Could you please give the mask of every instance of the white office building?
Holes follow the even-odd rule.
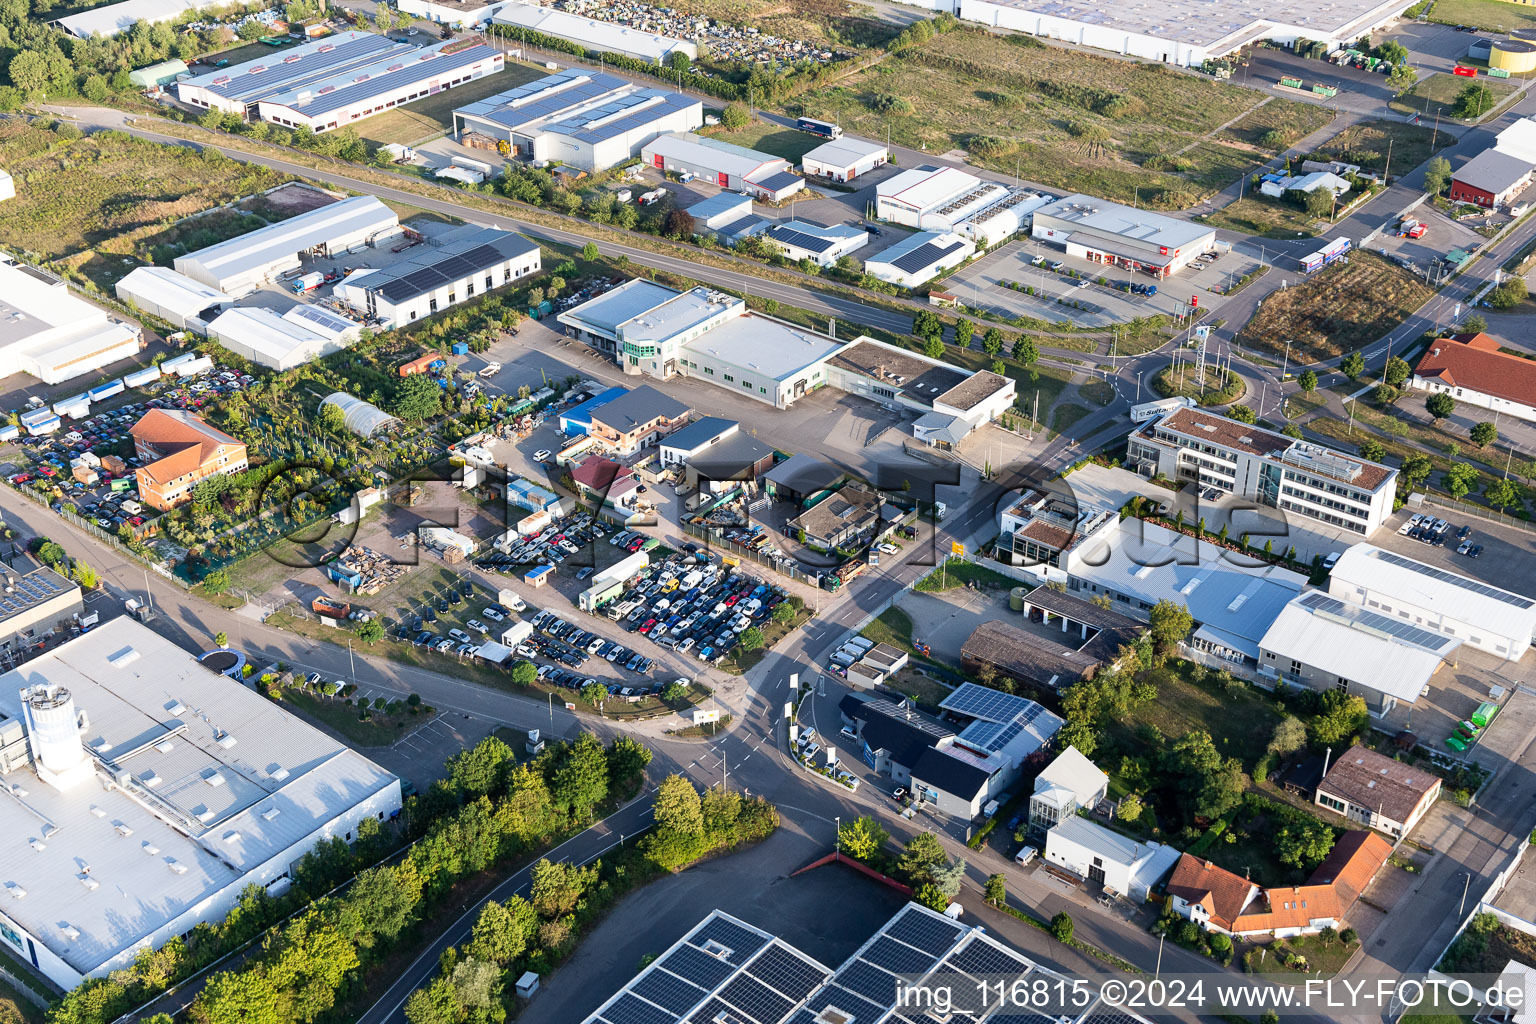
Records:
[[[1454,638],[1474,648],[1514,661],[1523,657],[1536,633],[1536,600],[1360,542],[1345,551],[1329,575],[1328,592],[1336,598],[1359,605],[1405,624],[1420,626]]]
[[[50,385],[93,372],[119,360],[137,355],[141,345],[140,328],[110,316],[105,311],[71,294],[65,282],[42,270],[8,260],[0,253],[0,378],[26,372]]]
[[[1158,843],[1135,840],[1081,817],[1073,816],[1063,820],[1047,832],[1044,860],[1060,869],[1137,903],[1145,902],[1151,888],[1172,872],[1181,855],[1179,850]]]
[[[834,182],[846,182],[886,164],[889,159],[889,148],[882,144],[845,136],[825,143],[805,153],[800,161],[805,175],[825,177]]]
[[[680,93],[642,87],[616,75],[585,68],[570,68],[454,110],[454,135],[462,142],[472,133],[505,145],[509,156],[539,162],[548,161],[590,172],[606,170],[638,155],[644,145],[662,134],[693,131],[703,124],[702,101]]]
[[[387,328],[401,326],[508,285],[541,270],[540,246],[518,233],[467,225],[444,238],[439,245],[423,247],[418,254],[382,270],[356,271],[335,287],[332,294],[340,301],[383,322]]]
[[[317,358],[340,351],[355,342],[363,325],[326,308],[308,305],[297,305],[281,315],[265,307],[239,307],[228,309],[208,324],[207,335],[232,352],[255,363],[280,371],[291,369]]]
[[[66,989],[130,964],[141,949],[156,948],[201,923],[222,920],[250,884],[280,891],[296,861],[324,840],[354,841],[361,820],[388,818],[401,808],[401,780],[242,685],[202,666],[195,658],[129,617],[118,617],[0,677],[0,775],[8,791],[0,812],[0,943],[9,953]]]
[[[788,259],[795,261],[808,260],[822,267],[832,267],[843,255],[850,255],[865,246],[869,240],[868,231],[846,223],[828,226],[799,220],[772,224],[761,237]]]
[[[418,47],[372,33],[349,31],[330,35],[275,52],[270,57],[213,70],[179,80],[175,86],[178,98],[184,103],[206,109],[217,109],[243,117],[252,116],[261,100],[331,79],[349,72],[358,73],[381,60],[402,61]]]
[[[116,283],[115,290],[118,298],[181,329],[188,329],[206,334],[207,322],[236,300],[220,290],[165,267],[144,266],[135,269]]]
[[[877,279],[908,288],[917,288],[938,275],[963,263],[975,253],[977,248],[975,243],[956,234],[925,231],[913,234],[865,260],[865,271]]]
[[[237,298],[277,280],[283,274],[302,269],[302,255],[315,251],[328,256],[359,250],[397,236],[401,232],[396,214],[374,196],[359,196],[339,201],[176,258],[174,264],[176,271]]]
[[[1392,514],[1398,473],[1395,469],[1332,449],[1195,408],[1182,408],[1146,422],[1129,435],[1127,466],[1149,477],[1159,475],[1178,482],[1192,481],[1202,488],[1211,488],[1369,538]]]

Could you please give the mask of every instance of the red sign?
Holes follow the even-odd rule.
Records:
[[[1476,68],[1457,65],[1454,67],[1453,72],[1456,76],[1475,77],[1478,73]]]
[[[1165,256],[1169,254],[1169,249],[1166,247],[1160,247],[1159,254]]]
[[[1199,300],[1198,295],[1191,296],[1190,304],[1192,308],[1198,308],[1199,304]]]

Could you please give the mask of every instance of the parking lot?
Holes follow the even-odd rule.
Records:
[[[1458,516],[1452,509],[1426,505],[1419,509],[1407,508],[1401,509],[1371,541],[1376,545],[1436,567],[1479,579],[1492,585],[1518,593],[1526,593],[1536,573],[1536,534],[1471,517]],[[1402,534],[1402,527],[1416,515],[1433,515],[1448,524],[1437,543],[1431,543],[1411,534]],[[1469,546],[1481,549],[1476,557],[1461,553],[1463,529],[1467,530]]]
[[[1417,273],[1426,274],[1448,270],[1448,265],[1443,263],[1443,256],[1453,249],[1474,247],[1488,241],[1473,228],[1482,220],[1458,222],[1423,202],[1410,213],[1409,217],[1426,225],[1428,230],[1419,238],[1399,237],[1395,234],[1396,222],[1389,223],[1369,244],[1369,248],[1377,250]]]

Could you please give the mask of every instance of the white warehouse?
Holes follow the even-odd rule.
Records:
[[[976,252],[975,243],[956,234],[927,231],[916,233],[884,250],[865,261],[865,271],[877,279],[908,288],[916,288],[943,272],[959,265]]]
[[[37,268],[12,262],[0,253],[0,378],[25,372],[51,384],[78,377],[139,353],[142,334],[137,326],[110,317],[105,311],[71,294],[65,282]]]
[[[323,307],[308,305],[296,305],[282,315],[263,307],[238,307],[227,310],[207,325],[208,336],[236,354],[256,363],[283,371],[346,348],[357,339],[362,325]]]
[[[395,213],[372,195],[347,198],[174,259],[175,271],[238,298],[302,266],[301,256],[313,252],[330,256],[358,250],[398,235],[401,231]]]
[[[485,294],[540,271],[541,261],[540,246],[519,234],[491,228],[467,226],[446,237],[443,245],[427,247],[414,257],[381,270],[355,272],[333,290],[339,301],[380,320],[389,327],[399,326]]]
[[[116,283],[115,290],[118,298],[181,329],[189,329],[206,334],[207,323],[223,308],[232,304],[234,299],[220,290],[165,267],[144,266],[135,269]]]
[[[846,182],[886,164],[889,159],[889,151],[885,145],[845,136],[825,143],[805,153],[800,162],[805,175],[825,177],[835,182]]]
[[[662,134],[691,131],[703,125],[702,101],[676,92],[641,87],[615,75],[584,68],[570,68],[454,110],[454,135],[462,142],[467,134],[476,133],[506,145],[509,156],[537,161],[554,161],[590,172],[606,170],[638,155],[645,144]]]
[[[971,239],[983,248],[993,246],[1021,231],[1028,225],[1030,212],[1052,201],[1051,197],[988,180],[954,167],[923,166],[904,171],[876,185],[876,213],[880,219],[926,231],[955,233]]]
[[[361,820],[392,817],[401,807],[401,780],[238,682],[218,674],[132,618],[120,617],[41,655],[0,679],[0,773],[10,794],[0,805],[0,876],[9,897],[0,902],[0,946],[66,990],[130,964],[140,950],[159,946],[199,924],[225,918],[247,886],[276,887],[287,879],[293,863],[323,840],[354,841]]]

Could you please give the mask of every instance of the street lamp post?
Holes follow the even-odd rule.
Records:
[[[1458,909],[1458,920],[1462,915],[1464,908],[1465,902],[1470,883],[1470,872],[1465,872],[1464,890],[1461,899]]]
[[[836,828],[835,849],[836,853],[840,855],[840,815],[835,817]]]

